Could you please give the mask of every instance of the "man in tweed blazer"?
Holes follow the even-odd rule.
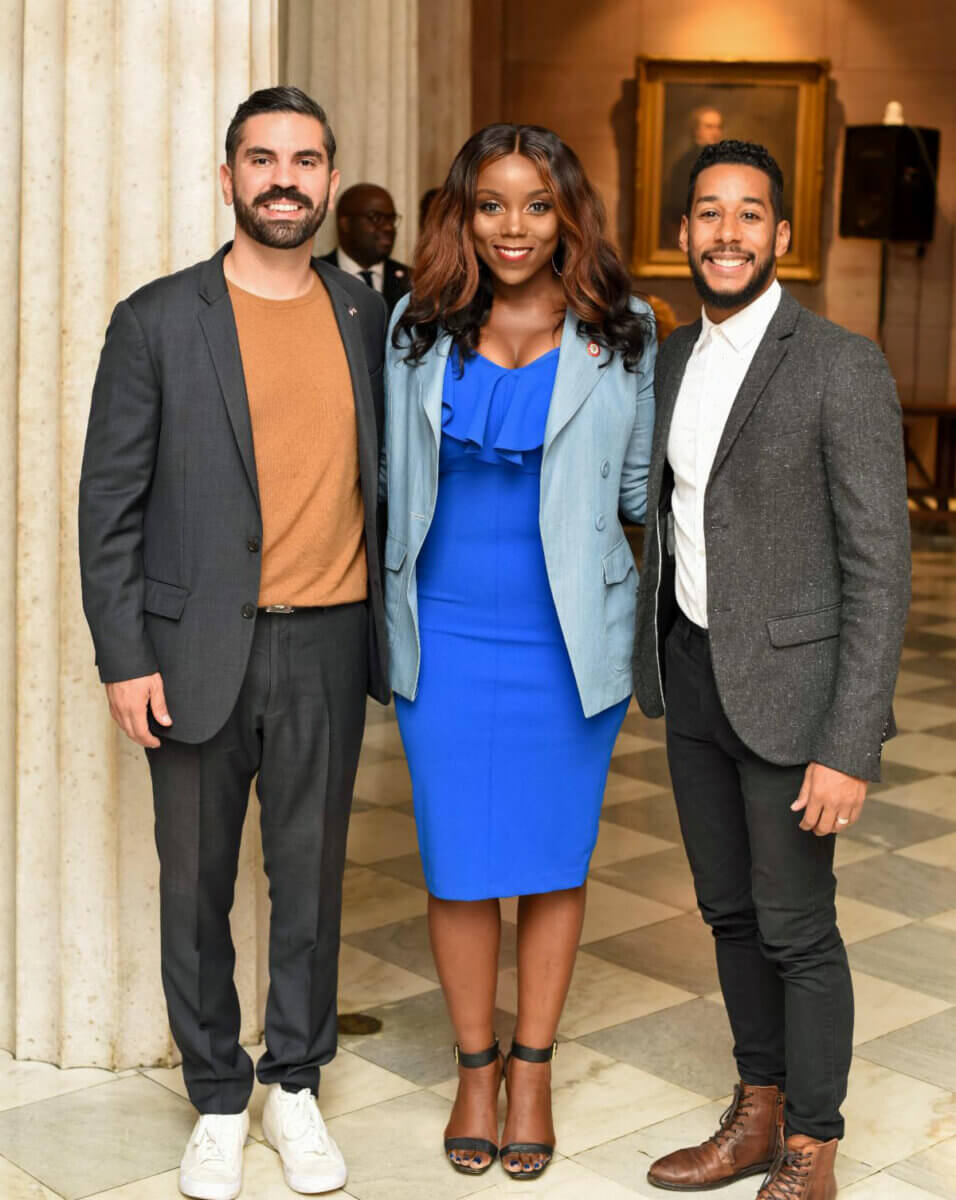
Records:
[[[882,742],[894,732],[891,704],[909,598],[910,556],[900,410],[892,377],[876,345],[807,311],[776,282],[776,258],[789,247],[790,227],[782,217],[781,169],[762,146],[726,141],[704,149],[694,168],[680,237],[704,306],[700,320],[675,332],[663,346],[656,374],[657,409],[635,653],[636,698],[648,716],[666,715],[668,756],[678,811],[701,912],[714,933],[720,981],[733,1032],[739,1082],[717,1133],[701,1146],[676,1151],[652,1165],[649,1182],[673,1190],[702,1190],[769,1169],[760,1200],[830,1200],[836,1193],[833,1168],[851,1054],[853,1001],[847,958],[835,919],[834,836],[858,820],[869,781],[879,779]]]

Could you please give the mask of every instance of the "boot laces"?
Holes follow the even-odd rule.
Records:
[[[735,1085],[733,1098],[729,1106],[720,1117],[720,1126],[718,1130],[709,1140],[719,1147],[726,1141],[730,1140],[740,1132],[752,1108],[752,1098],[744,1093],[739,1084]]]
[[[790,1149],[783,1152],[777,1159],[764,1181],[758,1194],[757,1200],[797,1200],[804,1195],[804,1184],[809,1180],[812,1157],[808,1152]]]

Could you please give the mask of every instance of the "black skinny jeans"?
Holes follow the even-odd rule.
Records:
[[[834,835],[821,838],[799,829],[802,814],[789,810],[802,785],[806,765],[778,766],[758,757],[737,737],[723,710],[716,687],[707,633],[680,615],[666,642],[667,750],[680,823],[702,915],[715,936],[718,972],[735,1042],[734,1052],[741,1080],[752,1085],[776,1085],[786,1090],[786,1131],[825,1140],[844,1134],[840,1106],[845,1097],[852,1048],[853,994],[846,952],[835,920]]]

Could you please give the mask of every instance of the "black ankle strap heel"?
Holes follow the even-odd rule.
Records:
[[[499,1148],[503,1167],[510,1178],[516,1180],[536,1179],[541,1176],[549,1164],[554,1152],[554,1146],[543,1143],[513,1142]],[[541,1064],[549,1062],[555,1058],[557,1053],[557,1041],[553,1042],[551,1046],[543,1049],[535,1048],[513,1041],[507,1060],[514,1058],[529,1063]],[[516,1171],[507,1169],[504,1161],[507,1156],[516,1156],[523,1153],[541,1155],[546,1161],[526,1172],[521,1167]]]
[[[463,1052],[457,1042],[454,1047],[455,1063],[469,1069],[479,1068],[489,1065],[497,1059],[500,1054],[499,1044],[496,1038],[492,1046],[483,1051],[472,1053]]]
[[[499,1153],[497,1144],[487,1139],[468,1137],[453,1137],[444,1139],[444,1148],[449,1161],[453,1168],[461,1173],[473,1176],[481,1175],[492,1166]],[[456,1064],[467,1069],[476,1069],[490,1065],[502,1057],[497,1037],[493,1044],[485,1050],[473,1053],[463,1052],[457,1042],[454,1047],[454,1053]],[[473,1167],[457,1162],[451,1157],[453,1152],[463,1152],[487,1154],[489,1158],[488,1163],[477,1167]]]
[[[508,1058],[513,1058],[532,1063],[542,1063],[551,1061],[556,1057],[558,1044],[555,1040],[551,1046],[544,1049],[531,1048],[513,1040]]]

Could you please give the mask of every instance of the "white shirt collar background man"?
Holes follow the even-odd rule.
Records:
[[[385,260],[381,260],[369,267],[364,267],[348,255],[340,244],[336,252],[336,265],[346,273],[361,279],[368,285],[366,274],[371,275],[371,286],[380,294],[384,293]]]

